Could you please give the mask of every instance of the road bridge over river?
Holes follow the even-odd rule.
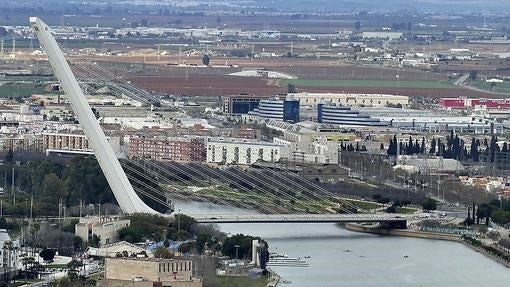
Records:
[[[195,214],[186,214],[192,217],[199,223],[370,223],[374,222],[381,223],[401,223],[413,219],[417,219],[420,217],[416,215],[373,214],[250,214],[228,215],[216,215],[212,214],[205,215]]]

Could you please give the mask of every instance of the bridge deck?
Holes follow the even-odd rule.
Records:
[[[339,222],[401,222],[416,217],[414,216],[384,214],[263,214],[229,215],[199,215],[187,214],[194,218],[199,223],[316,223]]]

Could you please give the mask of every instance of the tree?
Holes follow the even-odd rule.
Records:
[[[389,198],[385,197],[380,197],[382,198],[377,199],[377,202],[381,204],[388,204],[391,200]]]
[[[175,214],[173,223],[171,223],[175,226],[176,222],[179,230],[185,230],[189,232],[190,233],[192,232],[192,228],[196,225],[196,220],[192,217],[182,214]]]
[[[165,239],[163,243],[164,247],[167,248],[170,246],[170,241],[169,243],[168,239]]]
[[[61,198],[63,199],[67,198],[68,192],[67,186],[66,186],[64,181],[59,178],[56,174],[52,173],[45,175],[42,185],[42,190],[44,195],[50,200],[56,201]]]
[[[205,54],[204,55],[202,59],[203,66],[204,65],[209,66],[210,60],[210,59],[209,55]]]
[[[411,202],[410,200],[402,200],[401,203],[402,206],[406,206],[412,203]]]
[[[72,285],[71,279],[67,276],[65,276],[58,280],[57,279],[56,286],[59,287],[71,287]]]
[[[77,236],[73,237],[73,246],[75,251],[78,251],[82,249],[83,245],[83,239],[81,237]]]
[[[6,28],[2,26],[0,26],[0,37],[3,38],[7,36],[8,34],[8,32]]]
[[[196,240],[195,242],[195,246],[199,254],[202,254],[206,247],[206,243],[208,243],[208,241],[211,241],[211,234],[206,234],[202,233],[198,235]]]
[[[68,276],[71,281],[78,279],[79,275],[79,267],[80,269],[83,265],[83,263],[77,260],[73,259],[67,264],[68,270]]]
[[[175,236],[176,240],[181,241],[187,240],[187,239],[191,238],[191,234],[188,231],[184,230],[178,230],[175,234]]]
[[[469,79],[472,81],[476,81],[477,76],[478,72],[479,71],[474,70],[472,71],[470,71],[469,75]]]
[[[100,243],[101,239],[100,241],[100,236],[99,236],[95,234],[93,234],[91,239],[89,243],[91,245],[89,246],[95,247],[99,247]]]
[[[432,138],[431,143],[431,145],[429,153],[431,154],[435,154],[436,152],[436,139],[434,138]]]
[[[55,250],[46,248],[44,248],[40,253],[39,255],[42,257],[45,262],[51,262],[54,258],[56,253]]]
[[[189,243],[183,243],[179,245],[178,251],[183,254],[186,253],[190,253],[192,249],[192,245]]]
[[[247,236],[242,234],[238,234],[224,240],[222,247],[222,251],[223,255],[228,256],[231,258],[235,258],[237,254],[239,258],[251,259],[251,254],[252,240],[259,239],[251,236]],[[238,253],[236,254],[236,250],[237,249]],[[240,246],[236,248],[236,246]]]
[[[5,160],[8,162],[13,163],[14,156],[13,151],[10,147],[5,157]]]
[[[396,207],[393,205],[391,206],[387,208],[386,208],[385,212],[388,213],[396,213],[397,211]]]
[[[356,21],[354,24],[355,30],[358,31],[361,29],[361,23],[360,21]]]
[[[296,93],[296,87],[294,83],[289,83],[287,86],[287,92],[290,93]]]
[[[436,210],[437,208],[437,201],[431,198],[427,198],[422,202],[422,206],[423,210],[428,211]]]
[[[162,246],[159,246],[154,252],[154,257],[158,258],[162,258],[169,259],[173,258],[174,256],[168,249]]]

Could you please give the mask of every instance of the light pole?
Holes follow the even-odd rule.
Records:
[[[236,273],[238,270],[237,271],[238,267],[238,253],[240,246],[238,245],[233,246],[235,247],[236,251],[236,256],[235,260],[236,264]]]
[[[180,221],[181,209],[178,209],[178,219],[177,217],[178,223],[177,221],[178,225],[178,230],[180,230]]]

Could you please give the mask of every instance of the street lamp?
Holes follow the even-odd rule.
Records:
[[[178,219],[177,217],[178,221],[178,230],[180,230],[180,219],[181,209],[178,209]]]
[[[236,260],[235,258],[236,266],[236,271],[237,273],[238,265],[238,253],[240,246],[238,245],[233,246],[235,247],[236,251]]]

